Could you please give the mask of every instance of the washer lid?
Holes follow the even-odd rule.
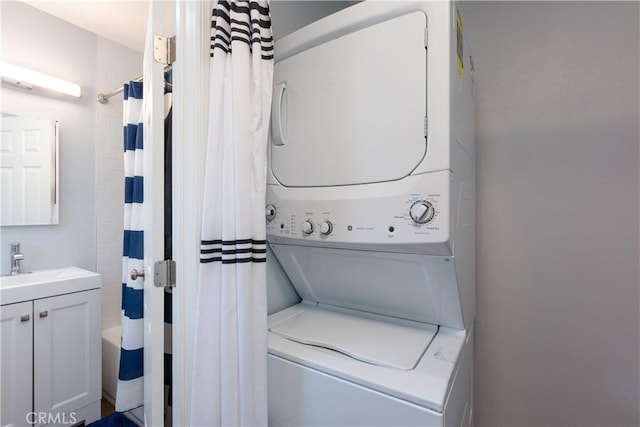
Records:
[[[335,312],[313,307],[306,307],[301,311],[287,319],[270,327],[270,331],[285,338],[304,344],[326,348],[337,351],[358,360],[376,365],[403,370],[410,370],[414,369],[437,332],[437,327],[432,325],[426,325],[420,328],[396,324]]]

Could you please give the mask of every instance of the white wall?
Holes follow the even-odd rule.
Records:
[[[639,4],[635,2],[498,2],[469,2],[463,6],[465,28],[470,40],[476,67],[477,121],[477,302],[475,415],[477,426],[639,426],[640,375],[639,344],[639,191],[639,75]]]
[[[98,104],[96,94],[110,92],[142,73],[142,54],[54,17],[21,2],[1,2],[2,20],[2,60],[27,67],[79,83],[83,88],[83,96],[80,100],[42,95],[37,92],[30,93],[2,85],[2,111],[18,112],[28,115],[52,118],[60,121],[60,192],[60,225],[1,227],[2,273],[9,271],[8,242],[20,241],[26,258],[23,265],[27,271],[58,266],[75,265],[101,273],[103,282],[103,329],[120,324],[122,258],[123,198],[122,95],[115,95],[107,105]]]
[[[73,265],[92,270],[96,269],[95,152],[95,114],[94,110],[96,45],[96,37],[85,31],[67,24],[20,2],[3,1],[1,5],[2,11],[2,61],[36,70],[80,84],[84,93],[81,99],[43,95],[36,92],[21,91],[2,84],[2,110],[31,116],[55,119],[60,122],[60,196],[59,225],[0,227],[1,250],[0,267],[3,274],[9,272],[8,243],[14,241],[21,242],[25,259],[22,265],[26,271],[60,266]]]

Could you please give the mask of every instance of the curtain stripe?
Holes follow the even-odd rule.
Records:
[[[137,149],[143,149],[143,123],[139,123],[134,125],[130,124],[125,125],[124,130],[124,135],[125,151],[129,151]]]
[[[122,309],[126,317],[130,319],[143,319],[143,311],[141,310],[143,306],[143,289],[134,289],[123,284],[122,287]]]
[[[131,259],[135,259],[142,260],[144,257],[144,232],[139,230],[124,230],[124,245],[123,256]]]
[[[203,264],[215,262],[221,262],[221,264],[231,264],[250,263],[248,262],[257,263],[262,263],[266,262],[266,258],[261,259],[259,258],[232,259],[223,259],[219,257],[214,258],[206,259],[202,259],[199,261]]]
[[[121,367],[118,379],[125,381],[135,379],[143,375],[143,348],[139,348],[133,350],[121,349]]]
[[[255,249],[251,248],[231,250],[223,250],[220,248],[213,249],[202,249],[201,254],[221,253],[222,255],[233,254],[252,253],[250,252],[259,253],[266,253],[266,249]]]
[[[139,176],[135,176],[131,177],[125,177],[125,203],[142,203],[143,199],[143,195],[144,181],[143,177]]]
[[[229,245],[246,244],[251,243],[257,245],[266,245],[267,241],[264,239],[261,240],[251,239],[227,240],[215,239],[217,240],[202,240],[200,245],[217,245],[215,244]]]

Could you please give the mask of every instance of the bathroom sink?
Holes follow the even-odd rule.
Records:
[[[13,276],[4,276],[0,277],[0,304],[9,304],[24,301],[48,297],[62,294],[82,291],[101,287],[101,276],[97,273],[86,270],[76,267],[63,267],[53,269],[41,270],[28,273],[23,273]]]

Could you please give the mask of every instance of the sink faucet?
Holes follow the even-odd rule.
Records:
[[[20,273],[20,261],[24,259],[24,254],[20,252],[20,243],[11,243],[11,275],[16,275]]]

